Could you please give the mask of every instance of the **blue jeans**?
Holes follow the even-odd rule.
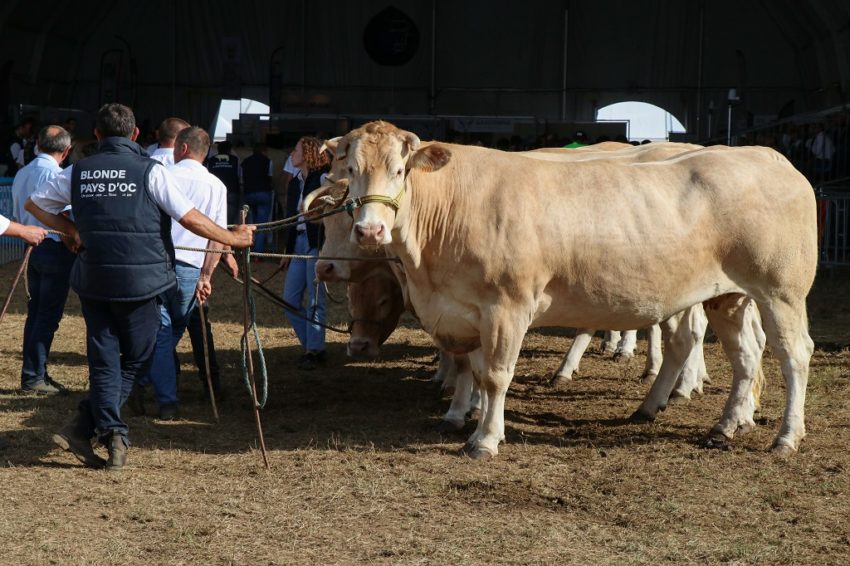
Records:
[[[286,274],[284,285],[283,300],[299,309],[299,314],[312,320],[325,324],[325,295],[324,286],[320,284],[318,295],[316,295],[315,274],[315,267],[318,260],[318,250],[310,247],[306,231],[298,232],[294,254],[316,256],[316,260],[292,259]],[[286,315],[302,345],[309,351],[325,351],[325,329],[318,325],[313,324],[286,311]],[[308,305],[306,310],[302,304],[305,290],[307,291]]]
[[[76,257],[60,242],[50,239],[45,239],[42,244],[34,248],[31,254],[27,270],[28,288],[30,296],[27,306],[27,316],[23,336],[21,383],[22,387],[31,387],[44,380],[47,376],[46,364],[54,336],[62,317],[69,290],[70,272]]]
[[[244,201],[250,208],[250,223],[264,223],[270,221],[272,199],[273,193],[269,191],[262,191],[260,192],[248,192],[244,193]],[[265,245],[266,233],[257,231],[254,237],[254,245],[251,251],[260,252],[265,252]]]
[[[89,438],[97,434],[103,442],[114,430],[127,439],[128,427],[121,419],[120,410],[130,393],[137,377],[146,373],[151,362],[160,321],[156,298],[131,302],[112,302],[91,300],[80,297],[82,312],[86,323],[90,392],[89,397],[79,403],[80,418],[77,423],[79,433]]]
[[[196,305],[195,292],[201,269],[179,261],[176,264],[177,285],[160,295],[160,325],[156,340],[156,345],[149,374],[138,383],[143,386],[149,381],[153,383],[156,400],[160,406],[177,403],[177,376],[174,351],[182,336],[187,324],[189,316]]]

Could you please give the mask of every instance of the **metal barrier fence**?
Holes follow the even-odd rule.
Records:
[[[0,265],[5,264],[12,261],[19,260],[23,257],[24,249],[24,244],[20,239],[8,237],[0,236]],[[9,177],[0,177],[0,214],[8,218],[13,217],[12,190],[12,185],[13,179]]]
[[[817,189],[818,219],[819,261],[820,266],[827,267],[846,266],[850,265],[850,187],[839,188],[835,187],[821,187]]]

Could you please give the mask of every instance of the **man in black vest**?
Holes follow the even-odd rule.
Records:
[[[146,371],[150,364],[160,323],[158,295],[176,284],[174,250],[171,239],[171,217],[198,235],[237,248],[250,247],[254,226],[240,226],[232,231],[222,229],[196,209],[182,193],[172,177],[161,164],[147,157],[135,141],[139,132],[131,109],[120,104],[105,104],[97,113],[95,135],[99,141],[98,153],[79,161],[44,184],[27,201],[26,208],[44,224],[69,235],[79,254],[71,275],[71,286],[79,296],[87,331],[87,354],[89,365],[90,396],[80,403],[77,416],[53,437],[53,441],[88,466],[116,470],[124,468],[128,444],[128,426],[121,420],[120,408],[127,399],[137,375]],[[95,435],[108,449],[108,461],[96,454],[90,442]],[[74,221],[58,214],[71,203]]]

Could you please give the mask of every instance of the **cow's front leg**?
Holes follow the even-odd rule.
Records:
[[[481,348],[469,356],[474,372],[478,378],[482,396],[482,414],[476,431],[464,447],[463,453],[474,459],[488,459],[498,454],[498,445],[505,438],[504,413],[506,394],[513,377],[523,338],[527,329],[527,321],[531,319],[529,315],[523,316],[521,309],[494,306],[489,316],[483,317],[481,331]],[[519,321],[526,320],[524,325]]]
[[[573,375],[577,373],[581,359],[590,343],[595,330],[587,329],[577,329],[576,335],[570,348],[562,361],[560,366],[550,381],[550,386],[557,387],[568,381],[572,381]]]
[[[702,373],[705,367],[703,352],[704,337],[708,326],[708,320],[702,305],[698,304],[687,309],[687,315],[690,319],[690,324],[696,339],[683,368],[676,386],[669,400],[670,404],[684,403],[690,400],[692,392],[703,393],[702,379]]]
[[[634,357],[636,347],[637,335],[637,330],[630,330],[621,332],[621,338],[618,343],[614,355],[614,359],[618,361],[623,360],[628,360]]]
[[[438,426],[439,431],[445,433],[459,432],[465,424],[466,414],[470,411],[473,392],[473,375],[467,355],[456,355],[454,359],[456,374],[454,391],[450,407]]]
[[[631,417],[632,420],[640,422],[653,421],[658,411],[666,408],[668,400],[686,360],[691,351],[696,340],[695,334],[690,327],[690,318],[685,310],[660,323],[665,345],[663,360],[658,376],[640,406]]]
[[[656,324],[647,329],[647,355],[645,369],[641,378],[641,383],[652,384],[655,380],[660,370],[663,361],[662,348],[662,332],[660,326]]]

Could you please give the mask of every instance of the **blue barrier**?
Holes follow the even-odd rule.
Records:
[[[0,264],[5,264],[14,261],[19,260],[23,257],[25,245],[20,239],[16,238],[0,236]],[[9,177],[0,177],[0,214],[8,218],[13,218],[12,186],[13,178]]]

